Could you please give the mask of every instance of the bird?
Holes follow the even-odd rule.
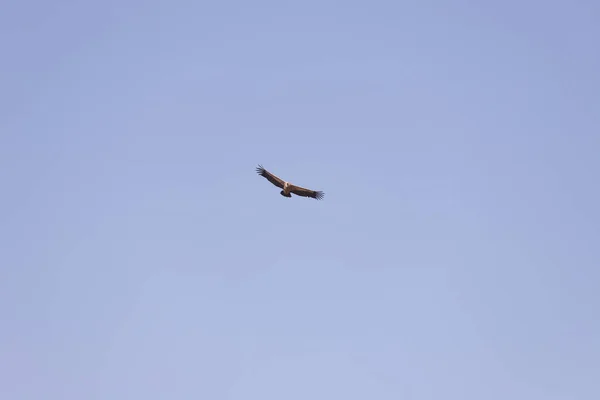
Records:
[[[259,164],[256,171],[259,175],[265,178],[274,185],[282,189],[280,193],[283,197],[292,198],[291,194],[294,194],[298,196],[305,197],[313,198],[319,200],[323,199],[325,192],[312,190],[297,186],[283,180],[266,170],[263,166]]]

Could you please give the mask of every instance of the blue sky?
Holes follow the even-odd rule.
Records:
[[[600,90],[599,5],[591,1],[415,2],[229,2],[112,0],[100,2],[9,0],[0,7],[0,146],[0,394],[7,399],[261,399],[408,399],[415,400],[596,399],[600,397],[600,271]],[[284,197],[254,170],[259,163],[286,180],[326,192],[325,201]]]

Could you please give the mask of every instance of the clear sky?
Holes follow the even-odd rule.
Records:
[[[501,1],[489,2],[424,0],[403,2],[253,1],[222,2],[137,0],[75,1],[7,0],[0,7],[0,398],[8,400],[158,399],[255,400],[386,399],[435,400],[583,400],[600,398],[600,31],[600,3],[591,1]],[[258,163],[283,178],[326,193],[325,200],[281,197],[278,189],[254,172]]]

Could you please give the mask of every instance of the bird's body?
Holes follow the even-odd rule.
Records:
[[[284,186],[282,191],[280,193],[282,196],[291,198],[290,188],[290,184],[288,182],[284,182]]]
[[[324,193],[321,191],[316,191],[300,187],[283,180],[267,171],[260,164],[256,170],[258,174],[264,177],[268,180],[274,185],[282,189],[280,193],[283,197],[292,198],[291,194],[294,194],[298,196],[314,198],[318,200],[322,199],[324,197]]]

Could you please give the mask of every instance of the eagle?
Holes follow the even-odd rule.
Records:
[[[259,165],[256,169],[257,173],[261,176],[265,178],[274,185],[284,190],[279,193],[284,197],[291,198],[292,193],[298,196],[313,198],[319,200],[323,199],[325,193],[321,191],[316,191],[297,186],[283,180],[264,169],[262,165]]]

